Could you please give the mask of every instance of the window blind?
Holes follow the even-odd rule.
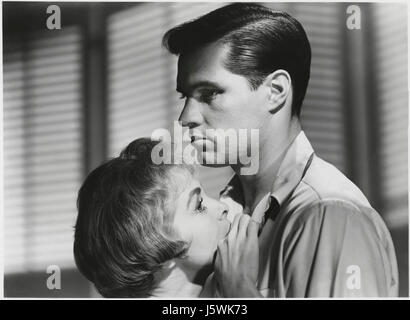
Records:
[[[54,263],[62,268],[74,265],[72,254],[73,230],[76,214],[76,196],[82,173],[82,145],[81,77],[80,63],[81,39],[79,29],[72,27],[68,27],[58,31],[32,32],[26,35],[26,39],[8,37],[4,39],[4,86],[4,221],[5,273],[12,273],[43,270]]]
[[[408,118],[407,48],[407,25],[406,6],[402,4],[382,4],[374,4],[372,12],[374,24],[374,49],[376,73],[376,86],[375,90],[378,109],[379,145],[381,192],[385,209],[385,217],[388,223],[393,226],[407,226],[408,220]]]

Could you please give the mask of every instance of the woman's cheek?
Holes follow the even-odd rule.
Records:
[[[179,227],[178,229],[179,233],[184,241],[188,241],[188,242],[192,241],[193,236],[195,233],[195,224],[190,217],[186,217],[179,223]]]

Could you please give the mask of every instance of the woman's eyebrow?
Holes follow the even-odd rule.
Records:
[[[189,195],[189,199],[187,203],[187,207],[188,209],[190,202],[191,204],[192,199],[196,194],[196,196],[200,195],[201,191],[201,188],[199,187],[198,187],[194,188],[194,189],[190,191]]]

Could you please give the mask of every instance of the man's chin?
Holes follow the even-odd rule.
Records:
[[[204,162],[200,164],[203,166],[213,168],[218,168],[227,167],[230,165],[228,164],[220,164],[208,163]]]

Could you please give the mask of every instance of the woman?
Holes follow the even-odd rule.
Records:
[[[74,255],[78,268],[96,287],[99,292],[105,297],[195,297],[210,291],[202,289],[205,281],[212,271],[217,250],[215,280],[213,284],[219,285],[221,294],[233,291],[240,295],[242,289],[247,290],[255,285],[258,270],[257,229],[247,215],[237,214],[232,224],[228,220],[228,207],[221,202],[207,197],[196,177],[193,167],[186,165],[177,165],[153,164],[151,157],[151,151],[157,142],[142,138],[134,141],[117,157],[100,166],[89,174],[79,191],[78,200],[78,216],[75,228]],[[244,283],[248,288],[242,288]]]

